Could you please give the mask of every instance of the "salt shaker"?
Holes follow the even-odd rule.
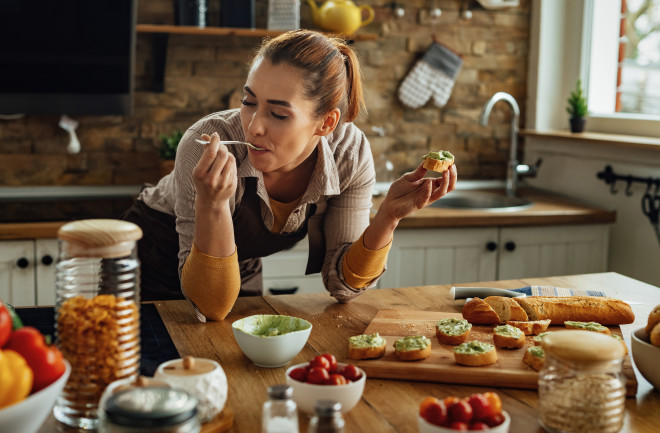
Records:
[[[59,254],[56,266],[55,297],[55,326],[57,346],[72,366],[72,372],[54,407],[54,417],[63,424],[80,429],[98,429],[98,405],[103,392],[110,383],[125,378],[136,378],[139,372],[140,352],[139,298],[140,288],[136,241],[142,237],[142,231],[137,225],[124,221],[103,219],[77,221],[65,224],[58,230]]]
[[[611,336],[589,331],[566,330],[552,332],[541,341],[545,356],[544,365],[539,374],[539,403],[540,423],[546,431],[552,433],[561,432],[584,433],[590,432],[609,433],[617,432],[622,428],[626,390],[622,372],[622,364],[625,352],[621,342]]]
[[[310,421],[308,431],[308,433],[344,433],[345,422],[341,413],[341,403],[330,400],[317,400],[314,406],[315,410],[315,414]]]
[[[298,433],[299,430],[298,425],[297,404],[292,400],[293,390],[291,386],[281,384],[268,387],[268,400],[264,403],[262,413],[262,433]]]

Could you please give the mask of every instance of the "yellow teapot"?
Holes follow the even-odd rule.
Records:
[[[367,5],[357,7],[351,0],[327,0],[319,8],[314,0],[307,0],[310,6],[314,23],[318,27],[327,31],[349,35],[353,33],[361,27],[368,24],[374,19],[375,13],[372,7]],[[368,16],[364,21],[362,18],[362,10],[368,11]]]

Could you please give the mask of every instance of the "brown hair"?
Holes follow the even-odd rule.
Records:
[[[354,51],[339,38],[328,37],[318,32],[307,30],[297,30],[284,33],[272,39],[266,39],[261,46],[252,62],[251,67],[261,59],[266,59],[275,65],[285,62],[304,71],[305,75],[304,84],[306,98],[317,100],[315,114],[320,117],[326,114],[335,108],[339,108],[341,112],[341,120],[351,122],[357,117],[361,109],[365,109],[362,87],[362,78],[359,61]]]

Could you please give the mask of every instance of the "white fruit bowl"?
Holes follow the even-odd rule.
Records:
[[[640,328],[633,332],[631,336],[631,349],[634,362],[642,376],[647,380],[658,390],[660,390],[660,368],[658,368],[658,360],[660,357],[660,347],[653,346],[649,341],[649,338],[646,333],[645,328]]]
[[[428,422],[422,417],[418,414],[418,423],[419,433],[454,433],[458,431],[447,427],[442,427]],[[509,414],[505,411],[501,411],[504,416],[504,421],[499,425],[492,427],[487,430],[478,430],[481,431],[485,431],[491,433],[509,433],[510,424],[511,420]],[[470,431],[478,431],[476,430],[467,430]]]

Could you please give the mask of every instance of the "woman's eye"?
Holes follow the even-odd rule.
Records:
[[[257,104],[247,101],[246,99],[242,99],[241,102],[242,105],[247,106],[253,106]]]
[[[284,120],[288,118],[288,116],[279,115],[274,112],[271,112],[272,116],[276,119],[280,120]]]

